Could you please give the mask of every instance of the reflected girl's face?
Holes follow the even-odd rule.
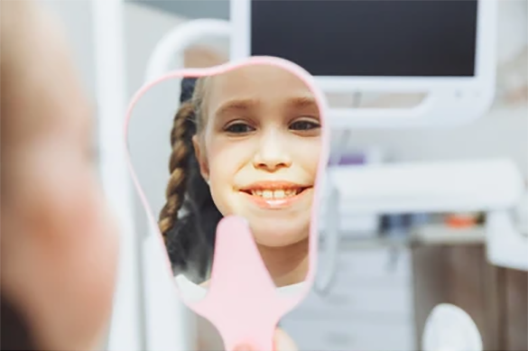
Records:
[[[209,79],[204,100],[204,129],[202,134],[194,139],[203,176],[210,182],[211,192],[215,203],[223,215],[239,215],[245,217],[249,222],[257,243],[265,246],[276,247],[294,244],[308,237],[314,186],[321,145],[321,136],[319,110],[312,92],[300,78],[284,69],[268,65],[254,65],[237,69]]]

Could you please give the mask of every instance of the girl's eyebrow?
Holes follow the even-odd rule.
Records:
[[[257,107],[260,103],[259,99],[249,98],[242,99],[233,99],[226,102],[221,105],[216,110],[214,114],[217,117],[221,117],[229,114],[235,112],[241,112],[248,111]]]
[[[288,100],[288,105],[299,108],[306,107],[315,107],[317,108],[318,106],[314,98],[310,96],[298,96],[300,97],[295,97]]]
[[[220,105],[216,110],[214,114],[215,118],[221,119],[224,117],[237,112],[247,112],[258,107],[258,105],[262,102],[258,99],[254,98],[243,98],[239,99],[232,99]],[[298,96],[287,99],[286,105],[291,108],[310,108],[318,110],[318,106],[315,99],[311,96]]]

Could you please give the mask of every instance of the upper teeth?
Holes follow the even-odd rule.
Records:
[[[295,196],[299,191],[298,189],[292,189],[284,190],[280,189],[282,190],[253,190],[251,191],[252,195],[262,197],[266,199],[281,199],[287,197]]]

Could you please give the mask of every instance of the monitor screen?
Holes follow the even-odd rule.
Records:
[[[470,77],[475,75],[477,11],[478,0],[455,1],[451,0],[300,0],[251,0],[251,55],[270,55],[287,59],[301,66],[314,76],[361,76]]]

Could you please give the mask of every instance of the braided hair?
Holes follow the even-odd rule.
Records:
[[[200,115],[206,78],[184,78],[181,85],[180,107],[175,116],[170,136],[172,151],[169,162],[170,177],[166,190],[166,202],[159,215],[159,228],[164,238],[168,254],[175,274],[185,273],[189,278],[198,282],[206,279],[212,262],[212,258],[216,228],[222,217],[212,198],[209,187],[201,175],[198,161],[196,157],[192,139],[200,130],[202,124]]]

